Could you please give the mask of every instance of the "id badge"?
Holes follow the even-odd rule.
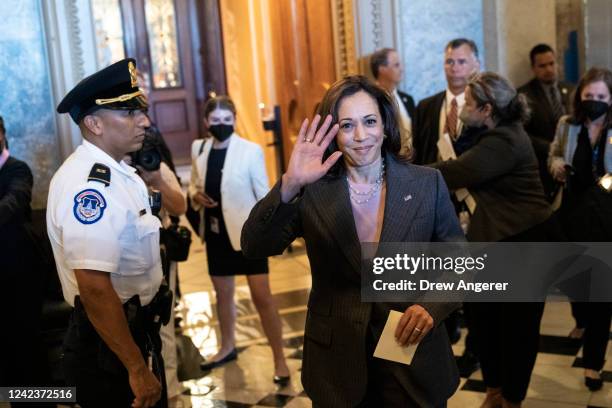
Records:
[[[219,221],[217,217],[211,216],[210,219],[210,226],[211,232],[218,234],[220,233]]]

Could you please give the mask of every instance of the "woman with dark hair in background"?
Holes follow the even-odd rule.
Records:
[[[314,406],[333,407],[375,406],[394,407],[443,407],[458,385],[458,373],[443,321],[459,305],[454,303],[367,303],[361,301],[361,262],[367,255],[361,252],[360,243],[453,241],[464,240],[448,192],[439,172],[406,163],[399,155],[400,137],[396,108],[388,93],[363,76],[351,76],[335,83],[326,93],[311,124],[307,120],[303,122],[285,174],[266,197],[255,206],[242,230],[242,247],[247,256],[259,257],[280,254],[297,236],[305,239],[312,276],[312,287],[308,303],[303,354],[302,383]],[[394,332],[397,342],[402,345],[420,343],[410,366],[373,357],[373,352],[391,310],[404,313]]]
[[[217,297],[217,308],[221,333],[221,346],[218,352],[201,365],[203,369],[210,369],[236,359],[235,334],[236,307],[234,301],[235,275],[246,275],[253,300],[261,319],[262,326],[272,349],[274,361],[274,382],[283,385],[289,382],[289,370],[283,353],[282,338],[282,326],[274,299],[270,291],[267,259],[263,256],[255,260],[246,259],[241,251],[240,232],[252,208],[269,190],[263,152],[260,146],[241,137],[234,132],[236,109],[231,99],[226,96],[217,96],[207,101],[204,107],[204,122],[212,138],[194,141],[192,148],[192,167],[189,193],[194,209],[200,210],[201,218],[199,234],[206,243],[208,267]]]
[[[592,68],[581,78],[575,93],[573,103],[573,115],[561,117],[554,140],[551,145],[549,157],[549,169],[554,179],[565,185],[560,213],[563,226],[569,240],[580,242],[608,242],[612,240],[612,193],[606,191],[598,185],[599,178],[612,172],[612,111],[609,107],[612,103],[612,71],[602,68]],[[585,384],[592,391],[601,389],[603,384],[600,373],[603,367],[608,342],[611,319],[611,303],[572,302],[572,312],[576,321],[576,327],[569,336],[583,339],[583,362],[585,370]]]
[[[494,73],[486,72],[472,76],[466,89],[466,103],[460,114],[461,121],[468,126],[485,128],[471,148],[456,159],[434,164],[442,173],[450,189],[468,188],[476,203],[467,232],[468,241],[481,242],[510,241],[545,241],[558,239],[553,224],[549,226],[546,222],[551,215],[551,209],[546,199],[538,171],[538,163],[531,143],[521,124],[529,116],[526,101],[506,79]],[[487,396],[482,407],[518,407],[525,398],[538,349],[540,323],[545,303],[470,303],[469,307],[473,322],[473,328],[483,375],[487,388]]]

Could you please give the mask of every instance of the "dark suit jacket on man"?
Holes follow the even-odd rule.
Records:
[[[529,120],[525,125],[525,129],[531,139],[539,164],[540,174],[547,196],[550,197],[554,189],[555,184],[547,168],[547,161],[550,145],[554,137],[557,125],[560,117],[555,116],[548,98],[539,80],[535,78],[530,81],[518,89],[519,92],[524,94],[527,98],[531,109],[531,116]],[[566,114],[570,112],[571,107],[571,95],[574,88],[569,84],[558,81],[558,87],[561,98],[562,105],[564,106]]]
[[[368,387],[368,358],[372,354],[366,339],[371,332],[379,339],[386,318],[390,309],[402,312],[412,304],[361,303],[361,250],[353,217],[346,177],[326,177],[306,187],[296,202],[285,204],[281,202],[279,181],[269,194],[254,207],[242,231],[242,250],[247,257],[262,257],[281,254],[296,237],[301,236],[305,239],[312,275],[312,287],[308,304],[303,355],[302,380],[305,389],[315,406],[330,407],[352,407],[361,402]],[[398,162],[387,155],[386,197],[381,242],[425,242],[464,239],[446,187],[438,171]],[[418,406],[439,406],[455,391],[458,384],[457,370],[444,326],[438,326],[458,305],[453,303],[428,303],[423,305],[433,317],[435,327],[420,344],[411,366],[390,362],[386,366]]]
[[[30,205],[33,180],[32,174],[27,164],[10,156],[0,170],[0,253],[2,257],[1,261],[5,266],[10,265],[16,266],[25,260],[32,259],[33,255],[32,251],[31,209]],[[7,267],[5,273],[11,272],[11,268]]]
[[[545,221],[551,214],[550,206],[546,200],[538,173],[538,165],[531,143],[521,124],[515,123],[496,127],[480,134],[475,144],[455,160],[435,163],[431,166],[440,169],[449,189],[468,188],[477,203],[476,210],[472,216],[467,237],[469,241],[484,242],[492,242],[514,236]]]
[[[40,344],[40,322],[42,302],[42,294],[45,282],[40,263],[39,243],[36,239],[31,223],[31,212],[30,205],[33,182],[32,173],[25,163],[10,156],[0,169],[0,288],[4,289],[0,301],[0,321],[13,332],[0,337],[0,384],[9,385],[30,385],[44,383],[44,359],[41,355],[42,348]]]
[[[440,117],[440,113],[445,99],[446,91],[443,91],[420,101],[416,108],[412,123],[413,135],[413,144],[415,152],[414,161],[415,164],[427,164],[432,163],[438,160],[438,150],[437,146],[439,135]]]
[[[408,94],[403,92],[398,89],[397,91],[403,104],[411,119],[414,118],[415,110],[415,105],[414,100],[411,95]]]

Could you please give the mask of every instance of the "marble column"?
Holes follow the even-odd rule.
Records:
[[[45,206],[49,182],[54,172],[61,162],[60,151],[57,144],[55,125],[54,104],[52,96],[44,29],[40,2],[36,0],[3,0],[0,4],[0,13],[3,17],[3,22],[0,26],[0,88],[2,92],[0,99],[0,115],[4,118],[11,155],[27,163],[34,175],[33,208],[40,208]]]
[[[599,66],[608,68],[612,68],[612,24],[610,24],[612,17],[612,3],[608,0],[584,0],[584,28],[585,32],[584,53],[584,66],[583,71],[593,66]]]
[[[0,13],[3,17],[3,23],[0,27],[0,88],[3,92],[0,102],[0,114],[4,117],[11,154],[27,163],[33,172],[34,185],[32,206],[36,209],[45,207],[50,179],[63,161],[81,141],[80,133],[67,115],[58,115],[55,110],[60,100],[77,82],[97,69],[89,0],[61,0],[51,1],[29,0],[3,0],[0,4]]]
[[[557,59],[559,66],[559,71],[564,79],[572,81],[577,78],[584,61],[584,48],[583,13],[582,0],[556,0],[556,19]],[[578,67],[576,67],[576,59],[572,59],[574,50],[572,48],[573,44],[570,43],[570,35],[577,36],[576,41],[577,45]],[[569,62],[566,68],[566,58]],[[574,71],[575,67],[579,69]]]

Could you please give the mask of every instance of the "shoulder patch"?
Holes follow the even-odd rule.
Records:
[[[73,212],[76,219],[83,224],[93,224],[102,218],[104,212],[107,207],[106,201],[101,193],[94,189],[85,189],[75,195],[74,202]]]
[[[109,167],[103,164],[99,163],[95,163],[92,168],[88,177],[88,181],[96,181],[100,182],[106,186],[110,185],[111,177],[111,171]]]

